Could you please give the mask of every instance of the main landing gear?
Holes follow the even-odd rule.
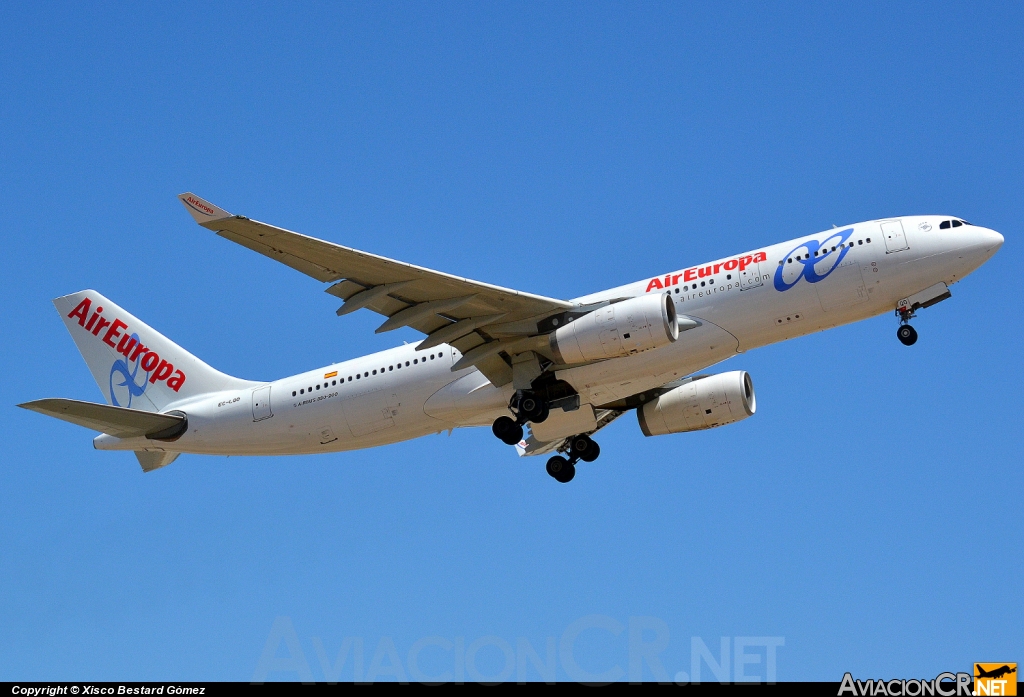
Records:
[[[541,423],[547,419],[549,414],[549,408],[545,402],[532,392],[518,392],[509,405],[510,410],[517,416],[516,420],[506,416],[500,417],[493,422],[492,429],[494,435],[508,445],[515,445],[523,439],[523,426],[526,422]]]
[[[514,396],[509,405],[509,409],[516,417],[515,419],[505,416],[497,418],[492,425],[492,431],[497,438],[509,445],[515,445],[522,441],[524,434],[523,425],[528,422],[541,423],[549,417],[549,407],[545,401],[531,391],[520,391]],[[575,477],[575,466],[578,461],[593,462],[600,454],[600,446],[587,435],[581,434],[567,439],[559,448],[559,452],[565,453],[568,457],[561,455],[554,456],[549,459],[546,466],[547,473],[561,483],[567,483]]]
[[[587,435],[578,435],[567,439],[566,444],[569,455],[568,459],[561,455],[550,457],[545,468],[548,474],[561,483],[567,483],[575,477],[575,465],[578,461],[593,462],[600,455],[600,446]]]
[[[909,323],[910,319],[914,318],[915,316],[912,310],[905,307],[897,308],[896,312],[900,319],[900,325],[897,331],[898,340],[905,346],[910,346],[917,342],[918,337],[918,333]]]

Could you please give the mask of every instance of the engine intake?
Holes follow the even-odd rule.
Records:
[[[667,294],[653,294],[634,298],[609,305],[593,311],[558,329],[548,336],[550,349],[560,363],[567,365],[624,356],[662,347],[675,341],[679,334],[678,320],[673,299]]]
[[[737,422],[754,414],[756,409],[756,398],[751,378],[746,371],[733,371],[695,379],[669,391],[637,409],[639,425],[645,436],[661,435],[701,430]]]

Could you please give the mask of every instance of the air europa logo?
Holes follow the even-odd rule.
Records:
[[[853,227],[835,233],[822,242],[811,240],[805,241],[790,251],[777,269],[774,278],[774,287],[780,292],[788,290],[797,284],[801,278],[805,278],[810,284],[822,281],[840,265],[852,245],[847,245],[846,241],[853,232]]]
[[[214,209],[207,204],[191,196],[189,196],[184,199],[187,204],[204,214],[211,216],[216,215]]]
[[[71,319],[76,319],[81,327],[98,337],[103,329],[107,328],[100,340],[125,357],[115,361],[111,370],[110,382],[111,386],[110,394],[115,406],[120,406],[114,391],[114,375],[118,372],[125,380],[116,386],[128,388],[129,395],[127,407],[133,396],[139,396],[145,391],[147,382],[152,385],[166,380],[166,386],[177,393],[186,380],[186,375],[167,360],[161,358],[158,353],[143,345],[137,333],[128,334],[128,325],[120,319],[108,320],[102,317],[103,308],[99,306],[92,312],[92,301],[85,297],[67,317]],[[140,385],[136,380],[140,369],[145,372]]]
[[[134,364],[130,367],[126,359],[118,359],[112,364],[109,380],[109,393],[114,406],[123,406],[130,409],[133,397],[139,397],[144,393],[148,383],[149,373],[147,372],[142,377],[141,382],[135,382],[141,367],[142,355],[140,354],[135,360]],[[122,405],[117,395],[120,390],[115,391],[114,375],[119,375],[123,380],[117,384],[117,388],[126,388],[127,394],[126,403]],[[138,334],[133,333],[129,338],[129,345],[132,341],[137,346],[139,342]]]
[[[654,289],[662,289],[677,285],[681,277],[685,283],[711,276],[720,272],[738,270],[742,272],[749,266],[756,263],[766,261],[767,257],[765,252],[761,251],[750,255],[746,255],[730,259],[726,261],[687,269],[678,274],[667,274],[663,278],[654,278],[649,282],[645,292],[649,292]]]

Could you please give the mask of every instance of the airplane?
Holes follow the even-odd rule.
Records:
[[[214,369],[94,290],[84,290],[53,301],[106,399],[106,405],[69,399],[41,399],[19,406],[101,432],[92,442],[97,450],[132,450],[146,473],[170,464],[182,453],[229,455],[278,455],[335,452],[375,447],[463,427],[490,426],[495,436],[523,456],[550,455],[545,471],[559,483],[573,480],[578,462],[594,462],[601,450],[593,435],[622,415],[632,410],[645,437],[682,433],[729,425],[755,414],[756,398],[751,375],[741,370],[709,374],[702,371],[745,351],[890,312],[896,316],[898,341],[910,347],[918,336],[910,323],[917,311],[951,297],[950,287],[984,264],[1003,245],[1003,235],[953,216],[901,216],[848,225],[691,266],[571,300],[556,299],[487,284],[363,252],[229,213],[192,193],[178,197],[200,227],[300,271],[327,286],[325,292],[342,300],[338,317],[363,309],[385,316],[378,333],[408,326],[426,335],[424,340],[267,382],[238,379]]]

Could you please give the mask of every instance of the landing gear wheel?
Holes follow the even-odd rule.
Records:
[[[547,461],[546,470],[548,474],[561,483],[566,483],[572,480],[575,475],[575,466],[565,458],[560,456],[554,456]]]
[[[514,445],[520,442],[523,437],[523,428],[512,419],[506,416],[502,416],[495,420],[492,426],[492,431],[496,437],[508,445]]]
[[[910,346],[917,342],[918,334],[914,328],[908,324],[904,324],[898,328],[897,335],[898,338],[901,343],[906,346]]]
[[[532,394],[529,393],[522,396],[518,405],[518,411],[521,419],[535,423],[541,423],[548,417],[549,409],[545,403]]]
[[[570,449],[570,454],[573,459],[578,459],[587,462],[591,462],[596,459],[600,451],[599,447],[589,436],[583,435],[579,435],[571,438],[569,443]]]

